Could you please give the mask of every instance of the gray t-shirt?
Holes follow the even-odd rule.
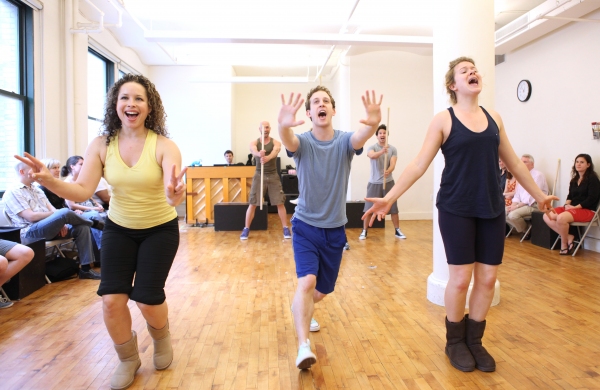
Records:
[[[384,164],[385,155],[382,154],[379,158],[375,159],[370,159],[371,168],[370,175],[369,183],[378,184],[383,184],[383,180]],[[393,146],[388,144],[387,163],[386,170],[390,165],[391,157],[396,156],[397,158],[397,149]],[[375,152],[380,152],[382,148],[377,142],[368,149],[367,153],[372,150]],[[389,175],[386,179],[386,183],[392,181],[393,179],[392,175]]]
[[[299,142],[298,149],[293,153],[287,151],[288,156],[293,158],[296,164],[299,187],[299,201],[295,210],[295,217],[310,225],[321,228],[335,228],[345,225],[347,221],[345,204],[351,166],[351,162],[355,154],[360,155],[364,149],[354,150],[350,139],[353,133],[334,130],[334,138],[329,141],[320,141],[316,139],[311,131],[297,135]]]

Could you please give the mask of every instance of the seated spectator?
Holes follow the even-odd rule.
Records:
[[[506,222],[513,227],[520,233],[526,229],[528,223],[523,219],[526,217],[530,217],[533,211],[537,209],[537,204],[535,200],[522,186],[517,183],[511,205],[507,208],[507,217]],[[534,181],[544,194],[548,194],[548,186],[545,178],[543,174],[534,168],[534,158],[528,154],[524,154],[521,159],[521,160],[529,170],[532,176]]]
[[[108,210],[110,201],[112,194],[112,190],[109,184],[105,178],[101,177],[97,188],[93,196],[92,195],[92,200],[102,206],[104,210]]]
[[[227,164],[232,165],[234,164],[233,159],[234,161],[234,156],[232,151],[230,150],[226,150],[224,153],[224,157]]]
[[[57,238],[72,236],[78,249],[81,266],[79,273],[79,279],[100,279],[100,274],[94,271],[91,267],[94,261],[93,247],[90,227],[103,227],[102,222],[83,218],[67,208],[58,210],[51,205],[43,191],[32,184],[31,168],[24,163],[20,162],[15,167],[18,175],[19,181],[14,187],[7,190],[2,198],[5,204],[5,209],[13,224],[21,227],[21,242],[25,244],[39,240],[51,240]]]
[[[594,170],[594,166],[591,157],[587,154],[580,154],[576,157],[572,172],[572,178],[570,182],[568,195],[564,206],[555,208],[549,213],[544,215],[543,218],[550,228],[561,236],[561,246],[560,255],[569,255],[572,251],[574,247],[574,236],[569,234],[569,224],[573,222],[588,222],[592,220],[596,210],[600,201],[600,181],[597,174]]]
[[[504,163],[501,159],[499,159],[500,179],[500,188],[505,189],[506,183],[507,171],[506,167]]]
[[[40,189],[44,192],[49,201],[55,209],[60,209],[68,207],[65,202],[65,199],[55,194],[44,187],[40,185]],[[61,170],[61,162],[55,159],[49,158],[47,159],[43,159],[42,161],[46,166],[55,178],[59,178]]]
[[[0,239],[0,286],[1,286],[8,281],[28,264],[34,258],[34,253],[32,249],[26,246],[10,241]],[[13,302],[3,297],[0,297],[0,309],[11,307]]]
[[[91,198],[83,202],[76,202],[69,200],[65,200],[66,204],[69,208],[83,217],[90,220],[97,220],[105,224],[107,215],[103,207]],[[72,183],[76,181],[79,175],[84,159],[80,156],[71,156],[67,161],[66,165],[61,168],[61,176],[66,177],[64,182]],[[93,229],[92,232],[96,245],[99,250],[101,249],[101,243],[102,231],[97,229]]]
[[[512,174],[512,173],[507,170],[506,171],[506,183],[503,194],[505,199],[505,205],[506,207],[511,206],[513,197],[514,197],[517,183],[516,180]]]

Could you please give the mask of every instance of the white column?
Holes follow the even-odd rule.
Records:
[[[435,10],[437,18],[433,30],[433,46],[434,114],[443,110],[450,106],[449,97],[445,91],[444,78],[449,62],[461,56],[466,56],[472,58],[483,78],[483,89],[479,96],[479,105],[494,109],[495,56],[494,32],[495,28],[494,0],[446,0],[438,2]],[[449,277],[448,269],[443,242],[438,228],[438,214],[434,196],[433,215],[433,271],[427,279],[427,299],[436,304],[444,306],[444,293]],[[440,151],[434,160],[434,194],[437,194],[444,165],[444,158]],[[498,305],[500,298],[500,285],[497,280],[492,305]]]

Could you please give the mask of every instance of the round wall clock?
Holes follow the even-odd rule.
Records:
[[[531,95],[532,90],[531,83],[527,80],[521,80],[518,85],[517,90],[517,95],[518,99],[522,102],[528,101]]]

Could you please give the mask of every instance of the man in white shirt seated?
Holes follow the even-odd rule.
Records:
[[[96,190],[92,198],[95,202],[99,204],[106,210],[108,210],[112,192],[110,186],[104,177],[101,177],[100,181]]]
[[[506,223],[513,227],[520,233],[527,229],[527,222],[523,219],[526,217],[530,217],[533,211],[537,209],[537,204],[532,196],[518,183],[517,183],[514,196],[512,200],[512,204],[507,208],[507,216]],[[525,154],[521,157],[521,161],[527,166],[535,182],[542,191],[546,194],[548,194],[548,185],[544,176],[540,171],[534,169],[534,159],[530,154]]]

